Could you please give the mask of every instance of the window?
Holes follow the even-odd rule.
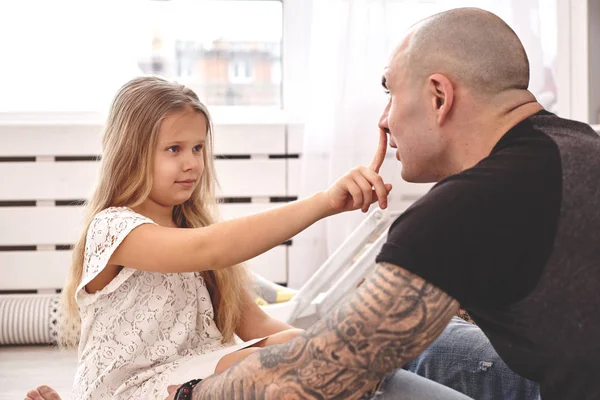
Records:
[[[275,60],[271,65],[271,79],[273,83],[280,82],[282,79],[282,72],[281,61],[279,60]]]
[[[82,2],[57,0],[50,2],[36,2],[36,12],[32,12],[28,2],[12,2],[0,5],[0,47],[4,61],[0,69],[0,112],[77,112],[81,111],[104,112],[117,89],[130,78],[143,74],[155,74],[178,80],[194,89],[207,105],[281,106],[281,75],[273,78],[271,65],[281,62],[283,30],[283,3],[276,0],[133,0],[123,1],[113,0]]]
[[[233,83],[249,83],[252,79],[252,59],[235,59],[230,61],[229,68],[229,81]]]

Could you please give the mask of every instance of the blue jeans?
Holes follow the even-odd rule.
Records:
[[[479,400],[540,400],[539,385],[521,377],[508,368],[496,353],[488,339],[478,327],[455,317],[435,342],[402,370],[398,370],[387,376],[381,383],[378,391],[372,399],[376,400],[401,399],[436,399],[455,400],[471,398]]]
[[[367,399],[376,400],[472,400],[472,399],[450,388],[402,369],[399,369],[385,377],[382,381],[378,389],[372,397],[365,396]]]

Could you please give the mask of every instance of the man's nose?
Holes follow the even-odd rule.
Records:
[[[389,102],[380,117],[378,124],[379,128],[385,131],[385,132],[389,134],[388,118],[389,112]]]

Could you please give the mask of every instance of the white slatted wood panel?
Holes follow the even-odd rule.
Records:
[[[78,240],[83,224],[83,207],[0,207],[0,226],[10,228],[0,230],[0,245],[4,246],[73,244]]]
[[[231,155],[244,154],[261,155],[276,154],[285,154],[285,125],[261,125],[252,127],[240,125],[224,125],[215,127],[214,140],[214,154],[221,154]]]
[[[301,167],[301,159],[288,159],[288,192],[290,196],[296,196],[300,193],[301,177],[302,170]]]
[[[0,190],[0,200],[59,200],[82,199],[88,198],[97,179],[98,162],[2,162],[0,166],[0,182],[4,183]]]
[[[61,288],[65,281],[69,268],[71,260],[71,251],[16,251],[14,252],[0,252],[0,285],[0,289],[7,290],[54,289]]]
[[[252,159],[250,160],[219,160],[215,161],[218,177],[222,191],[221,197],[253,197],[286,196],[286,183],[285,159]]]
[[[0,156],[64,156],[99,155],[101,151],[101,143],[102,127],[97,125],[64,125],[0,125]]]
[[[18,126],[6,125],[0,125],[0,157],[45,156],[88,156],[99,155],[101,151],[101,145],[102,127],[98,125],[58,125],[22,125]],[[280,124],[273,125],[216,125],[214,133],[214,154],[238,155],[243,154],[265,155],[270,154],[285,154],[286,149],[285,140],[285,126]]]
[[[88,198],[97,180],[99,163],[94,161],[75,161],[71,162],[0,162],[0,200],[67,200]],[[280,196],[286,196],[285,178],[285,159],[261,159],[257,160],[233,159],[231,160],[216,160],[215,163],[221,188],[221,195],[225,197]]]
[[[66,206],[64,207],[0,207],[0,230],[0,246],[39,245],[56,245],[73,244],[78,240],[84,217],[84,207],[78,206]],[[223,204],[219,206],[222,219],[231,219],[258,212],[277,206],[277,203],[242,203],[240,204]]]
[[[65,281],[71,261],[71,251],[17,251],[13,252],[0,252],[0,290],[60,289]],[[281,245],[247,262],[248,267],[253,271],[275,282],[287,283],[287,246]]]
[[[97,178],[99,163],[94,161],[54,161],[54,157],[99,156],[101,149],[102,126],[98,123],[38,123],[34,121],[21,124],[0,122],[0,158],[37,157],[37,162],[9,160],[0,161],[0,201],[21,201],[26,200],[47,201],[84,199],[89,196]],[[298,191],[290,189],[288,179],[289,159],[269,159],[268,156],[290,154],[290,145],[296,154],[301,150],[301,129],[290,135],[284,123],[259,125],[216,124],[215,129],[215,155],[250,155],[251,159],[227,159],[215,161],[221,188],[220,197],[237,197],[250,198],[259,202],[222,204],[220,208],[222,219],[231,219],[281,205],[277,203],[264,203],[265,198],[295,195]],[[41,251],[0,251],[0,290],[54,289],[62,286],[70,262],[71,252],[67,250],[45,250],[44,247],[73,244],[79,236],[83,218],[83,206],[46,206],[42,204],[35,207],[23,206],[0,207],[0,246],[41,246]],[[271,280],[283,283],[287,282],[288,245],[281,245],[247,263],[251,269]]]
[[[288,126],[288,137],[287,152],[290,154],[303,154],[303,138],[304,126],[297,124],[293,124]]]

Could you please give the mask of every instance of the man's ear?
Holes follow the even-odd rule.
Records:
[[[438,125],[443,125],[447,118],[452,108],[454,97],[454,89],[452,84],[448,78],[444,75],[436,73],[430,76],[428,80],[428,84],[431,101],[433,109],[437,117],[437,121]]]

